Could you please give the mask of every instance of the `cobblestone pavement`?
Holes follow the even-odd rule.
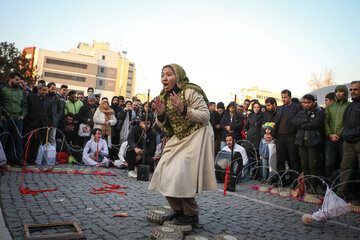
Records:
[[[59,222],[76,222],[84,232],[87,239],[150,239],[151,232],[157,224],[148,222],[146,218],[146,212],[155,206],[167,204],[164,197],[147,189],[149,182],[142,182],[127,178],[127,171],[115,169],[116,176],[103,176],[104,181],[122,186],[126,186],[130,188],[123,190],[127,193],[126,197],[115,193],[97,194],[90,194],[91,186],[99,188],[104,186],[96,175],[52,174],[25,173],[23,187],[28,187],[33,190],[46,189],[57,187],[58,191],[20,196],[19,187],[22,173],[8,172],[1,176],[0,197],[1,206],[5,220],[13,239],[24,239],[24,225]],[[236,192],[223,195],[223,184],[218,184],[218,190],[205,192],[197,198],[200,209],[200,224],[189,234],[199,234],[212,237],[224,232],[236,235],[243,239],[360,239],[360,214],[350,213],[325,223],[314,222],[311,226],[304,226],[301,221],[302,214],[311,213],[319,209],[319,205],[307,203],[249,189],[249,185],[256,185],[256,181],[237,184]],[[127,212],[130,217],[112,217],[115,212]],[[53,229],[49,229],[46,233],[55,233]],[[64,164],[59,167],[70,167]],[[80,166],[70,166],[76,168]]]

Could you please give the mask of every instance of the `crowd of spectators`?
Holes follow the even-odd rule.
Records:
[[[348,89],[343,85],[336,86],[335,91],[326,95],[326,107],[318,106],[316,96],[306,94],[299,100],[292,97],[290,90],[281,91],[282,106],[279,106],[275,99],[270,97],[265,100],[265,105],[261,105],[256,99],[251,100],[247,99],[241,105],[231,101],[229,104],[210,102],[209,107],[211,124],[214,130],[214,154],[223,151],[231,152],[233,138],[236,143],[234,150],[241,160],[240,166],[244,166],[241,177],[249,176],[269,184],[286,186],[293,184],[301,172],[310,177],[306,183],[320,193],[325,190],[324,183],[334,186],[338,184],[337,193],[349,200],[360,200],[358,187],[360,160],[360,81],[353,81]],[[57,86],[54,82],[46,83],[41,79],[32,89],[26,85],[19,74],[11,73],[7,83],[0,88],[1,126],[1,141],[8,163],[22,165],[25,158],[24,148],[28,145],[27,164],[35,164],[40,146],[46,144],[54,146],[57,152],[66,152],[76,163],[89,165],[114,166],[129,169],[128,177],[137,177],[136,166],[141,163],[154,167],[166,142],[166,134],[163,129],[156,125],[155,107],[152,101],[143,103],[138,99],[125,99],[121,96],[115,96],[110,100],[97,94],[89,87],[86,94],[72,90],[68,91],[68,85]],[[96,149],[100,149],[98,157],[95,153]],[[351,96],[351,103],[349,99],[349,91]]]

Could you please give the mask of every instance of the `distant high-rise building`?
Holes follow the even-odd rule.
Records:
[[[110,100],[112,96],[123,96],[130,99],[135,93],[136,74],[135,63],[131,62],[125,58],[126,53],[124,50],[122,54],[110,50],[110,43],[99,43],[94,41],[92,45],[81,43],[78,44],[77,48],[71,49],[67,52],[59,52],[32,47],[23,49],[27,58],[33,59],[33,66],[37,66],[37,75],[47,82],[55,82],[59,88],[61,84],[66,84],[70,89],[86,93],[88,87],[93,87],[96,93],[101,94],[102,97],[108,97]]]

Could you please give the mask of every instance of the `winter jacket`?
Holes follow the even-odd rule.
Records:
[[[247,140],[251,142],[258,151],[259,148],[260,140],[262,136],[261,135],[262,132],[261,132],[263,120],[264,118],[263,113],[261,110],[258,114],[252,113],[247,117],[246,122],[244,129],[245,132],[247,136]]]
[[[66,115],[70,112],[76,116],[79,112],[80,108],[83,106],[83,102],[82,102],[78,100],[74,103],[69,100],[67,100],[65,106],[65,115]]]
[[[320,107],[316,106],[311,110],[302,109],[295,117],[292,122],[297,129],[297,132],[295,142],[296,145],[303,146],[306,139],[307,141],[307,146],[314,146],[318,144],[322,143],[322,129],[324,118],[324,112]]]
[[[289,110],[287,114],[287,124],[291,135],[296,135],[297,129],[293,124],[291,120],[292,120],[301,109],[301,107],[299,104],[293,103],[289,106]],[[278,136],[278,132],[280,124],[281,117],[283,110],[285,106],[284,105],[282,106],[277,107],[275,122],[274,134],[272,135],[276,138]]]
[[[334,102],[329,104],[325,109],[325,135],[329,137],[329,134],[336,134],[340,136],[344,126],[343,119],[344,112],[347,107],[350,103],[348,101],[348,91],[346,86],[344,85],[340,85],[335,88],[335,92],[338,90],[344,91],[345,95],[343,99],[339,100],[335,97],[335,101]]]
[[[25,119],[25,123],[24,126],[26,126],[26,130],[28,131],[39,128],[50,126],[49,116],[50,112],[49,110],[50,104],[49,99],[45,97],[44,97],[42,101],[38,95],[39,94],[30,94],[28,98],[28,113]]]
[[[49,126],[57,128],[58,126],[59,121],[62,114],[61,109],[61,105],[58,97],[55,93],[54,95],[46,95],[46,97],[49,101],[50,106],[49,107]]]
[[[78,115],[79,123],[87,123],[89,119],[90,120],[89,124],[92,129],[93,129],[94,124],[93,119],[94,114],[96,110],[96,106],[93,107],[95,108],[91,108],[88,103],[85,103],[80,109]]]
[[[144,136],[142,128],[138,125],[137,125],[130,130],[127,140],[128,140],[128,148],[131,149],[137,148],[144,149]],[[148,156],[153,157],[156,149],[156,143],[155,136],[153,133],[152,128],[149,128],[147,132],[146,141],[146,156]]]
[[[225,141],[227,133],[227,132],[225,129],[226,126],[230,126],[230,129],[234,131],[233,134],[236,140],[238,140],[242,139],[241,134],[241,132],[243,128],[243,116],[240,114],[236,112],[231,122],[231,118],[229,110],[228,112],[227,110],[224,114],[224,115],[221,120],[220,127],[221,131],[221,141]]]
[[[275,122],[276,118],[276,111],[274,112],[266,111],[265,113],[264,111],[264,116],[262,125],[266,123],[267,122]],[[260,134],[263,136],[265,133],[265,131],[262,127],[262,131],[261,129],[262,133]],[[271,134],[273,137],[273,130]]]
[[[10,116],[12,118],[17,118],[21,116],[25,116],[26,107],[25,102],[24,95],[22,90],[20,87],[14,88],[10,87],[7,85],[0,89],[0,103],[2,108],[4,108],[5,109],[1,109],[2,113],[2,116],[6,117],[8,120]]]
[[[350,143],[355,143],[360,141],[360,97],[352,99],[353,101],[345,110],[343,118],[344,126],[341,136],[344,140]]]

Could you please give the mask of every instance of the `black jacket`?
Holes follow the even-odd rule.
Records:
[[[238,140],[242,139],[241,132],[243,128],[243,116],[240,114],[236,112],[232,120],[233,121],[229,121],[231,120],[230,112],[228,111],[226,111],[223,116],[221,120],[220,126],[221,132],[221,141],[225,141],[227,133],[227,132],[225,129],[226,126],[230,126],[231,130],[235,131],[234,132],[233,134],[236,140]]]
[[[137,148],[144,149],[144,135],[142,130],[140,126],[136,124],[130,131],[127,139],[129,148],[132,149]],[[156,149],[156,143],[155,136],[153,133],[152,128],[149,128],[147,132],[146,141],[146,156],[151,157],[153,157]]]
[[[264,114],[263,122],[262,125],[266,123],[267,122],[274,122],[275,124],[276,118],[276,110],[275,112],[265,111]],[[265,131],[262,127],[262,137],[265,133]],[[271,135],[274,136],[274,131],[272,131]]]
[[[344,140],[350,143],[355,143],[359,141],[360,141],[360,97],[354,99],[351,99],[354,101],[345,109],[343,117],[344,127],[341,136]]]
[[[296,145],[303,146],[305,138],[306,138],[308,142],[307,146],[314,146],[322,143],[322,130],[324,123],[324,111],[319,107],[315,106],[312,110],[309,111],[303,108],[295,117],[292,122],[297,129],[297,132],[295,142]]]
[[[301,106],[298,104],[293,103],[288,107],[290,108],[287,115],[287,124],[291,135],[296,135],[297,131],[297,129],[291,121],[301,109]],[[276,138],[278,135],[278,131],[279,129],[282,112],[284,108],[284,106],[281,106],[277,107],[275,122],[274,135],[272,135]]]
[[[247,117],[246,122],[244,129],[244,130],[247,135],[247,140],[251,142],[258,151],[259,149],[259,147],[260,141],[262,137],[262,131],[261,131],[264,118],[263,114],[264,113],[260,111],[257,116],[255,113],[252,113]]]
[[[91,108],[87,101],[80,109],[78,115],[79,123],[87,123],[88,119],[90,119],[90,123],[89,124],[91,128],[92,129],[94,125],[93,120],[93,116],[95,112],[97,107]]]
[[[220,133],[221,133],[220,129],[216,129],[215,126],[216,125],[220,125],[221,117],[218,111],[214,110],[216,111],[210,112],[210,122],[213,128],[215,136],[215,138],[219,137]]]
[[[49,101],[50,106],[49,107],[49,118],[50,126],[53,127],[57,128],[60,118],[62,115],[61,108],[61,104],[59,98],[57,94],[51,95],[47,94],[46,97]]]
[[[50,126],[49,116],[50,112],[49,110],[50,104],[49,100],[45,97],[44,97],[42,101],[38,95],[39,94],[30,94],[28,97],[28,113],[25,120],[26,131],[30,131],[34,129]]]

